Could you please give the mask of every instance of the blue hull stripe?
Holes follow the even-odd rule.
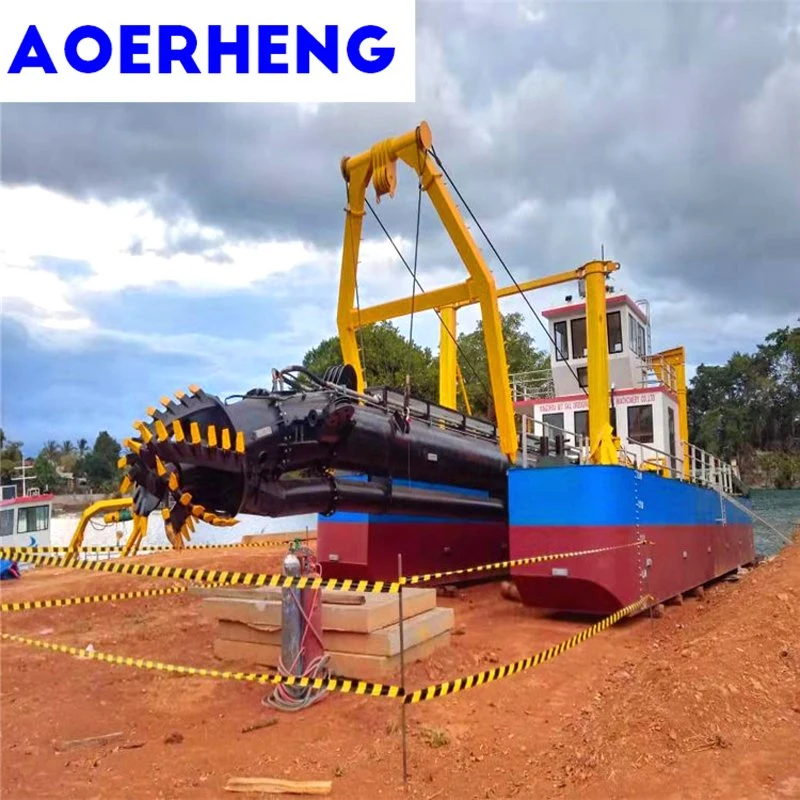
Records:
[[[713,490],[650,473],[639,473],[635,470],[621,466],[586,465],[529,469],[512,469],[509,474],[509,520],[511,526],[542,526],[707,525],[719,524],[721,507],[719,495]],[[725,501],[728,524],[752,524],[749,516],[729,502]]]

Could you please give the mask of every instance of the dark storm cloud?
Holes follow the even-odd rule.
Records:
[[[2,175],[7,184],[37,183],[78,197],[145,198],[167,219],[190,214],[232,238],[303,237],[325,247],[340,243],[344,192],[338,161],[382,137],[406,130],[425,117],[431,122],[439,151],[469,201],[520,278],[595,258],[602,240],[610,256],[651,279],[666,272],[690,291],[715,295],[722,311],[746,303],[782,315],[800,305],[800,228],[800,63],[796,22],[787,3],[602,3],[424,2],[418,4],[418,104],[323,106],[314,112],[289,106],[15,106],[2,109]],[[397,200],[379,206],[397,229],[411,233],[415,184],[407,179]],[[224,244],[176,237],[170,248],[224,253]],[[454,260],[430,224],[427,256],[438,264]]]

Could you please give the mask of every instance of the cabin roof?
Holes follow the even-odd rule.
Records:
[[[640,319],[645,325],[648,321],[646,315],[635,301],[628,294],[617,294],[607,295],[606,300],[607,307],[613,307],[625,305],[631,309]],[[582,302],[560,306],[548,309],[542,312],[542,316],[548,319],[556,317],[567,316],[585,310],[586,304],[583,300]]]
[[[16,506],[35,505],[52,502],[55,496],[54,494],[43,494],[39,495],[30,495],[0,500],[0,508],[7,508]]]

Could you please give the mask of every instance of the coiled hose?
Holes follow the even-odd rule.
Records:
[[[271,692],[262,698],[262,705],[269,706],[281,711],[294,712],[307,708],[323,699],[328,693],[327,687],[318,689],[308,686],[287,685],[280,683]],[[303,655],[307,636],[312,633],[322,645],[321,633],[316,630],[295,593],[290,594],[305,622],[303,634],[297,656],[288,670],[280,655],[278,662],[279,673],[284,676],[294,675],[298,659]],[[325,653],[306,665],[300,677],[326,680],[329,676],[329,655]],[[322,595],[321,590],[316,590],[312,612],[320,601]],[[315,573],[321,576],[320,565],[316,565]]]

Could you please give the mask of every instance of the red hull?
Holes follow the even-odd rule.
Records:
[[[506,523],[491,523],[358,521],[338,522],[320,518],[318,523],[317,555],[325,577],[373,580],[394,580],[398,577],[397,554],[402,553],[404,575],[409,575],[457,569],[508,559],[508,529]]]
[[[542,608],[589,614],[609,614],[649,593],[658,603],[711,581],[755,560],[755,552],[751,526],[747,524],[723,525],[656,525],[636,527],[630,526],[594,526],[565,528],[561,526],[514,526],[510,533],[511,560],[541,553],[553,553],[607,547],[635,542],[641,534],[649,544],[599,554],[514,568],[511,573],[524,604]]]

